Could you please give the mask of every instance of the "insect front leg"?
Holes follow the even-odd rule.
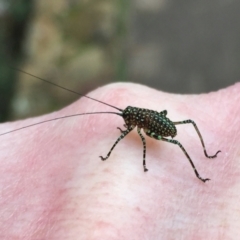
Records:
[[[155,133],[150,133],[146,132],[147,135],[158,140],[160,140],[171,143],[178,145],[184,153],[185,155],[188,159],[194,171],[197,178],[204,182],[211,180],[208,178],[205,179],[201,177],[196,168],[193,162],[183,146],[182,145],[181,143],[176,140],[164,138],[164,137],[156,135]]]
[[[108,153],[106,157],[99,156],[103,161],[107,159],[110,155],[114,148],[118,143],[118,142],[124,138],[129,132],[133,130],[134,127],[132,126],[130,127],[124,131],[120,129],[121,133],[122,133],[118,139],[116,141]]]
[[[143,145],[143,164],[144,172],[148,171],[148,169],[146,167],[146,163],[145,159],[146,155],[146,142],[144,137],[141,133],[140,131],[142,130],[138,127],[137,126],[137,131],[139,135],[141,138]]]
[[[119,127],[116,128],[119,129],[121,133],[125,132],[127,130],[123,130]],[[127,125],[125,123],[123,126],[128,129]]]
[[[220,150],[216,152],[216,154],[212,156],[209,156],[207,153],[203,139],[201,134],[196,124],[193,120],[189,119],[187,120],[186,120],[178,122],[174,122],[173,121],[174,125],[185,124],[189,124],[189,123],[193,124],[194,127],[199,137],[204,150],[204,153],[207,158],[213,158],[217,157],[217,154],[222,151],[220,151]]]

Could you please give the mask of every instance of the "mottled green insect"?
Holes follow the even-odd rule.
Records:
[[[145,172],[149,170],[146,167],[146,144],[145,139],[141,132],[142,128],[146,135],[157,140],[163,141],[178,145],[182,150],[188,159],[196,175],[201,181],[205,182],[211,179],[207,178],[202,178],[197,171],[193,162],[181,143],[176,140],[167,138],[168,137],[174,138],[177,134],[177,130],[175,125],[183,124],[187,124],[192,123],[200,139],[204,152],[205,156],[208,158],[215,158],[220,151],[217,151],[215,155],[211,156],[208,155],[205,146],[203,139],[197,126],[194,121],[190,120],[191,119],[182,121],[174,122],[167,118],[167,111],[165,110],[159,112],[147,109],[140,108],[129,106],[123,110],[109,104],[66,88],[49,81],[33,75],[26,72],[16,68],[12,68],[16,70],[34,77],[38,79],[63,89],[84,97],[111,107],[118,110],[120,112],[95,112],[83,113],[65,116],[47,120],[26,126],[7,132],[0,134],[0,136],[16,131],[36,125],[47,122],[70,117],[82,115],[97,114],[115,114],[121,116],[125,122],[124,127],[127,129],[123,130],[118,128],[121,132],[121,134],[111,148],[106,157],[99,156],[102,160],[106,160],[110,155],[112,151],[117,144],[122,139],[136,127],[143,144],[143,168]]]

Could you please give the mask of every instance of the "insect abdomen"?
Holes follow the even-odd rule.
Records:
[[[158,112],[156,111],[140,108],[128,106],[123,112],[123,117],[127,126],[129,127],[132,126],[138,126],[139,128],[143,128],[145,132],[154,133],[157,135],[165,137],[169,136],[173,137],[177,134],[176,128],[172,122],[166,117],[167,113],[167,111]]]

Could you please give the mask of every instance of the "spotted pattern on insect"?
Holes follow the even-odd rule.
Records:
[[[167,115],[167,111],[166,110],[159,112],[147,109],[140,108],[128,106],[125,110],[124,110],[122,115],[126,124],[126,126],[138,126],[139,128],[143,128],[145,133],[149,136],[152,137],[154,134],[166,137],[171,136],[172,138],[176,136],[177,132],[176,128],[173,123],[173,122],[169,120],[166,116]]]

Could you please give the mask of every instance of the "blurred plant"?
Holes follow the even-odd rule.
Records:
[[[0,103],[0,122],[4,121],[8,118],[9,112],[9,105],[10,107],[12,97],[14,93],[16,80],[16,72],[9,69],[9,65],[15,65],[18,63],[21,53],[21,43],[23,40],[26,28],[30,15],[32,11],[33,1],[29,0],[17,0],[19,1],[11,0],[1,0],[0,5]]]

